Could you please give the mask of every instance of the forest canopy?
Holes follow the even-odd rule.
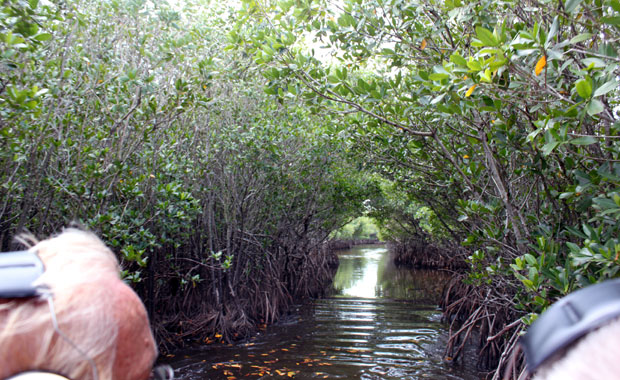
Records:
[[[283,0],[245,0],[228,5],[205,0],[171,2],[138,0],[72,1],[6,0],[0,6],[0,242],[6,251],[16,233],[26,230],[43,237],[74,221],[98,233],[122,258],[124,274],[145,299],[164,344],[218,332],[229,340],[259,324],[275,320],[297,296],[315,294],[328,278],[330,260],[323,243],[330,234],[358,216],[374,217],[382,235],[398,242],[450,243],[468,251],[464,283],[479,296],[464,326],[473,326],[501,309],[510,329],[488,330],[493,339],[482,349],[499,353],[512,349],[520,332],[554,300],[582,286],[618,276],[620,248],[620,109],[619,74],[620,2],[616,0],[491,1],[487,0]],[[272,298],[255,297],[267,291]]]
[[[452,238],[470,250],[467,283],[477,288],[481,307],[464,324],[477,324],[498,309],[510,310],[504,343],[498,345],[496,334],[482,349],[500,351],[513,347],[520,331],[555,299],[577,288],[618,275],[620,212],[620,110],[618,41],[620,36],[620,4],[617,0],[509,1],[420,0],[271,1],[245,0],[240,20],[230,36],[231,43],[251,55],[269,81],[266,92],[280,98],[301,98],[313,112],[339,116],[341,128],[349,133],[365,169],[391,181],[401,195],[380,201],[412,226],[420,219],[411,216],[425,206],[437,221],[430,238]]]

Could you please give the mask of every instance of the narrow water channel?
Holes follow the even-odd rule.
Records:
[[[332,295],[328,298],[312,300],[298,307],[291,315],[275,325],[269,327],[251,341],[232,345],[212,345],[176,353],[168,362],[175,370],[175,379],[272,379],[283,378],[306,379],[371,379],[375,380],[410,379],[454,379],[471,380],[481,378],[473,369],[444,362],[442,357],[447,337],[446,327],[440,323],[441,314],[437,307],[437,301],[447,276],[438,271],[415,271],[394,267],[384,246],[360,246],[339,254],[340,265],[334,279]]]

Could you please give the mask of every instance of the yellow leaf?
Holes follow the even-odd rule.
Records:
[[[287,371],[287,376],[290,377],[294,377],[296,374],[296,372],[290,371],[288,373]]]
[[[467,97],[471,96],[471,95],[476,87],[477,87],[477,84],[475,84],[471,86],[468,90],[465,95],[465,97]]]
[[[421,43],[420,48],[421,50],[425,49],[425,48],[427,45],[427,43],[425,39],[423,39]]]
[[[221,338],[222,336],[222,334],[218,333],[216,333],[215,336],[215,338]]]
[[[546,60],[546,56],[543,55],[538,61],[535,67],[535,73],[537,76],[541,73],[543,69],[546,65],[547,61]]]

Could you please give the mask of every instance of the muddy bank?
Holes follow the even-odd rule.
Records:
[[[227,343],[246,338],[276,321],[289,310],[290,306],[307,297],[319,297],[325,293],[338,265],[338,257],[324,245],[317,249],[295,255],[276,249],[244,255],[249,262],[238,262],[226,269],[209,265],[196,259],[180,254],[158,262],[149,268],[151,281],[147,281],[137,289],[150,311],[152,325],[162,352],[166,353],[190,345],[217,342]],[[178,273],[190,273],[192,276],[179,276]]]
[[[329,250],[333,251],[340,250],[347,250],[359,245],[363,245],[382,244],[378,239],[363,239],[355,240],[351,239],[347,240],[334,239],[329,241],[326,243]]]
[[[443,312],[443,321],[449,324],[450,337],[446,349],[446,355],[453,360],[459,360],[467,347],[472,346],[476,347],[478,358],[478,368],[488,370],[488,379],[500,379],[509,362],[511,353],[515,349],[519,335],[526,326],[520,320],[524,313],[519,313],[513,306],[514,289],[507,284],[481,284],[473,285],[468,282],[466,274],[456,274],[447,284],[444,288],[440,305]],[[514,368],[522,368],[522,358],[518,357]]]
[[[466,352],[475,351],[477,356],[477,368],[488,371],[488,378],[499,379],[501,374],[496,369],[504,370],[508,364],[510,354],[516,346],[517,339],[524,326],[520,320],[522,314],[515,309],[512,301],[515,289],[507,283],[494,283],[490,284],[472,281],[467,275],[468,265],[467,259],[470,254],[465,248],[448,243],[443,247],[420,240],[411,239],[406,241],[390,243],[390,249],[396,265],[417,268],[450,270],[452,277],[445,285],[439,305],[443,313],[442,319],[449,327],[449,336],[445,349],[445,357],[451,361],[461,361]],[[515,367],[519,368],[521,359],[519,357]]]
[[[414,239],[389,243],[389,248],[393,255],[395,264],[413,267],[423,269],[442,269],[461,270],[467,268],[466,260],[470,253],[464,248],[452,243],[448,242],[440,246],[423,240]]]

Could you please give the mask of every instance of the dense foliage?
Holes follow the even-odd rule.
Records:
[[[42,237],[75,220],[100,234],[121,258],[125,274],[147,300],[160,336],[170,341],[201,334],[227,337],[278,317],[293,296],[310,294],[321,282],[329,261],[320,244],[333,232],[364,211],[377,220],[385,238],[457,241],[471,250],[466,290],[460,289],[468,317],[457,317],[464,335],[483,324],[489,338],[482,349],[496,353],[500,368],[524,327],[555,299],[577,288],[618,275],[620,248],[620,109],[618,41],[620,37],[620,1],[612,0],[491,1],[487,0],[323,0],[245,0],[237,13],[205,0],[174,6],[143,0],[71,1],[5,0],[0,7],[0,243],[7,250],[15,233],[26,229]]]
[[[331,128],[331,118],[317,117],[290,101],[275,101],[263,92],[264,83],[251,60],[224,48],[229,16],[226,9],[203,1],[178,10],[162,3],[137,0],[59,2],[7,0],[0,9],[0,147],[0,233],[3,249],[9,249],[13,235],[26,229],[41,238],[74,221],[98,233],[120,256],[125,276],[145,298],[161,343],[179,342],[181,338],[214,336],[227,340],[277,318],[294,297],[307,295],[320,289],[328,267],[328,257],[321,244],[329,233],[363,210],[362,202],[377,190],[371,181],[364,179],[344,158],[349,144]]]
[[[489,310],[466,320],[460,332],[471,332],[471,326],[488,323],[491,339],[484,348],[500,352],[511,350],[522,327],[558,297],[582,286],[618,275],[620,247],[620,125],[618,114],[620,105],[618,41],[620,37],[620,2],[614,0],[491,1],[487,0],[404,0],[282,1],[245,0],[240,23],[229,39],[253,56],[270,82],[267,91],[281,97],[300,96],[314,112],[340,116],[340,128],[351,133],[364,168],[392,180],[416,209],[425,205],[439,221],[435,230],[442,236],[452,236],[472,249],[468,283],[478,288],[480,310]],[[512,311],[504,322],[492,319],[496,308]],[[501,366],[507,355],[498,356]]]

